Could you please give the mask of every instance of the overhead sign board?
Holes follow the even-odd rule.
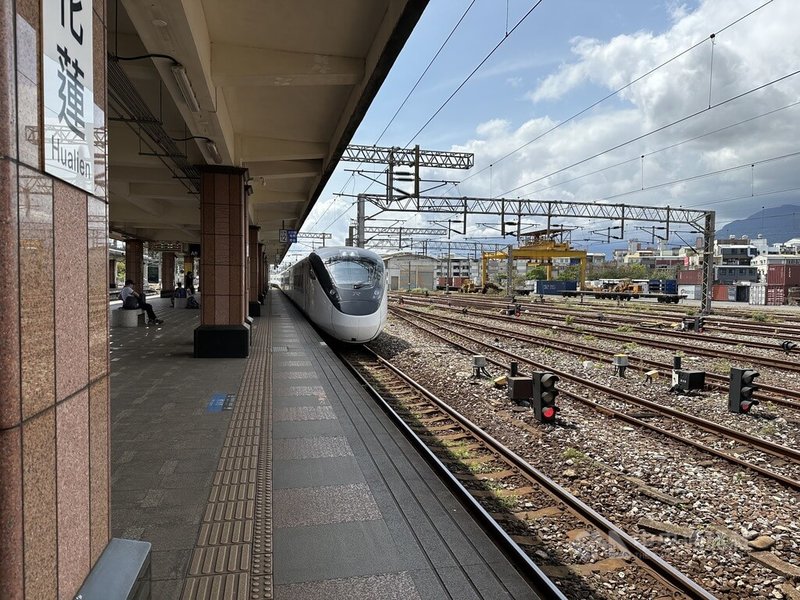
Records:
[[[94,182],[94,90],[93,67],[93,23],[92,2],[85,0],[42,0],[42,39],[44,122],[43,139],[44,145],[45,171],[50,174],[90,193],[95,193]]]
[[[279,242],[292,244],[297,242],[297,230],[291,229],[279,229]]]
[[[148,242],[148,250],[155,252],[184,252],[184,244],[180,242],[156,241],[154,242]]]

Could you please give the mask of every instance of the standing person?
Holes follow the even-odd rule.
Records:
[[[194,275],[192,271],[188,271],[185,276],[185,282],[184,286],[189,293],[193,295],[195,293],[194,282]]]
[[[140,308],[146,310],[149,320],[148,322],[152,324],[162,324],[163,320],[158,319],[151,304],[147,303],[142,296],[133,289],[134,282],[129,279],[125,281],[125,285],[121,292],[120,297],[123,303],[122,309],[133,310]]]

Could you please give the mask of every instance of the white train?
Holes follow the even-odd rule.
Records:
[[[385,267],[379,254],[357,247],[329,247],[316,250],[281,273],[279,285],[284,292],[306,315],[310,320],[328,334],[338,340],[351,343],[364,343],[372,340],[380,334],[386,323],[388,311]]]

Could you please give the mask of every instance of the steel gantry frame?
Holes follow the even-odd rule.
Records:
[[[412,148],[364,146],[360,145],[348,145],[340,160],[342,161],[413,166],[461,169],[471,169],[474,165],[474,154],[470,153],[426,150],[420,150],[418,145]]]
[[[443,236],[447,234],[446,230],[437,228],[408,227],[386,226],[364,226],[359,228],[357,223],[351,223],[346,245],[353,245],[354,235],[354,230],[356,233],[356,240],[362,242],[354,244],[360,247],[365,247],[367,243],[371,243],[375,236],[380,235],[392,236],[397,238],[394,244],[401,248],[404,241],[408,240],[408,236],[420,235],[433,236]],[[375,234],[370,238],[366,238],[366,234]]]
[[[710,289],[713,278],[713,255],[715,219],[715,211],[696,210],[681,208],[586,202],[568,202],[564,201],[494,198],[427,196],[409,197],[390,197],[374,194],[358,194],[358,225],[363,226],[366,200],[383,211],[425,213],[462,213],[466,219],[466,214],[499,215],[503,223],[507,214],[518,217],[534,216],[547,217],[547,230],[551,227],[551,218],[594,219],[619,222],[620,236],[624,236],[625,222],[656,222],[665,225],[665,238],[670,236],[670,227],[674,224],[687,225],[703,235],[703,258],[701,314],[711,313],[711,296]]]

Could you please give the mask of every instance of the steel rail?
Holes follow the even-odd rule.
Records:
[[[684,412],[680,411],[598,383],[575,376],[568,372],[556,369],[496,347],[449,328],[434,323],[430,324],[475,343],[488,347],[497,352],[519,361],[553,373],[568,381],[605,393],[611,397],[615,397],[629,402],[692,424],[699,428],[715,434],[721,435],[749,445],[761,451],[783,459],[787,459],[800,464],[800,450],[774,443]],[[415,315],[417,319],[430,322],[425,318]]]
[[[378,403],[381,408],[415,448],[432,467],[465,508],[494,540],[522,576],[533,586],[535,591],[543,592],[546,599],[568,600],[559,589],[528,555],[510,536],[453,474],[397,412],[375,387],[370,384],[351,361],[334,349],[337,355],[366,390]],[[381,358],[364,345],[364,350],[370,353],[375,360]]]
[[[592,353],[613,356],[613,351],[590,347],[561,339],[557,344],[550,342],[543,338],[517,332],[511,332],[499,328],[496,333],[503,336],[535,343],[562,351],[564,346],[578,350],[585,354]],[[759,391],[800,398],[800,391],[783,388],[760,382],[758,386]],[[758,393],[753,396],[758,399],[773,402],[793,409],[800,410],[800,403],[780,397],[766,396],[762,393]],[[652,368],[664,369],[671,371],[672,367],[670,364],[636,356],[637,361]],[[473,313],[471,315],[489,318],[505,322],[520,323],[519,319],[493,314]],[[706,378],[715,381],[725,383],[727,388],[731,377],[714,373],[706,372]],[[475,330],[484,330],[480,327],[471,325],[470,323],[462,320],[460,325]],[[607,339],[615,339],[613,335],[593,331],[592,334]],[[444,318],[429,314],[424,315],[431,319]],[[522,321],[531,326],[537,326],[528,319]],[[640,368],[635,365],[630,365],[629,368]],[[442,307],[451,310],[457,310],[450,307]],[[410,310],[405,305],[404,310]]]
[[[653,346],[673,350],[685,350],[691,348],[691,352],[701,355],[714,357],[723,356],[728,358],[737,359],[741,357],[741,353],[718,349],[713,349],[698,348],[687,343],[654,340],[648,337],[647,344]],[[751,355],[750,358],[755,362],[769,366],[777,366],[788,371],[800,371],[800,363],[784,359]],[[577,316],[573,318],[573,323],[579,325],[586,325],[603,329],[609,329],[616,326],[612,323],[605,323]],[[636,342],[640,342],[643,338],[617,331],[613,331],[613,338],[617,340]],[[665,336],[682,338],[687,340],[696,339],[693,335],[680,332],[664,331]],[[778,346],[765,344],[762,346],[757,343],[741,342],[744,346],[781,351]],[[712,339],[705,336],[701,339],[710,343],[730,344],[731,340],[723,338]],[[558,318],[540,314],[536,318],[553,320]],[[648,328],[636,328],[642,331],[649,331]],[[503,305],[508,306],[509,302],[507,300]],[[456,300],[456,302],[470,302],[468,301]],[[418,299],[411,302],[423,302]]]
[[[375,356],[383,366],[389,369],[430,400],[472,434],[542,487],[548,492],[593,526],[602,531],[614,543],[640,561],[646,568],[673,588],[691,598],[706,599],[714,599],[713,595],[691,579],[567,490],[487,433],[480,427],[454,409],[401,370],[376,354]]]
[[[615,409],[603,405],[567,390],[560,390],[566,395],[604,414],[647,429],[733,463],[756,472],[764,476],[777,481],[793,489],[800,490],[800,481],[788,477],[727,453],[681,435],[659,427]],[[400,315],[396,315],[400,318],[449,343],[466,352],[474,354],[474,350],[446,338],[436,333],[423,328],[409,319]],[[508,365],[487,356],[487,361],[504,370],[508,370]]]

